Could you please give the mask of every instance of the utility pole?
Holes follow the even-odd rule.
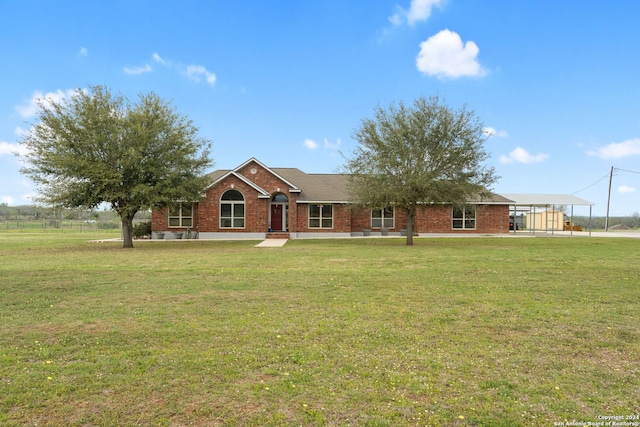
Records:
[[[609,214],[610,202],[611,194],[612,180],[614,168],[612,165],[610,172],[610,175],[608,191],[608,198],[606,214],[605,223],[605,231],[608,231]]]

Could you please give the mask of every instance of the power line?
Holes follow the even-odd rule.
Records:
[[[615,168],[616,171],[620,171],[627,172],[631,173],[640,174],[640,172],[636,171],[627,170],[618,168]]]
[[[605,175],[604,175],[599,179],[593,183],[573,193],[570,195],[574,195],[592,187],[610,176],[611,175],[607,174]],[[629,173],[640,174],[640,171],[635,171],[618,168],[614,167],[614,171],[627,172]],[[618,176],[615,173],[614,176]]]
[[[602,181],[604,179],[608,178],[609,176],[608,174],[603,176],[595,182],[586,187],[583,188],[573,193],[570,194],[573,195],[574,195],[591,187]]]
[[[620,171],[637,174],[640,174],[640,172],[627,170],[619,168],[615,168],[614,166],[611,166],[609,177],[609,184],[608,191],[607,206],[605,222],[605,231],[608,231],[609,213],[610,203],[611,197],[612,179],[614,175],[614,171]]]

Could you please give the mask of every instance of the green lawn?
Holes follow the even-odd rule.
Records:
[[[138,242],[134,250],[123,250],[120,243],[86,243],[95,233],[0,233],[0,426],[294,426],[551,426],[570,421],[599,422],[598,416],[623,416],[640,414],[640,270],[638,266],[640,240],[619,238],[416,238],[414,247],[406,247],[402,239],[293,240],[281,248],[254,248],[255,241]]]

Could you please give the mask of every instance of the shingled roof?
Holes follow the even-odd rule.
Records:
[[[349,197],[348,184],[348,175],[342,174],[309,174],[304,172],[297,168],[267,168],[272,172],[295,186],[299,191],[297,199],[299,203],[349,203],[354,199]],[[512,200],[497,194],[492,194],[492,196],[485,198],[479,198],[468,201],[473,202],[487,204],[513,204]],[[235,170],[218,170],[208,174],[212,184],[229,174],[235,172]],[[243,177],[248,180],[249,178]]]
[[[301,190],[297,200],[300,202],[322,202],[349,203],[350,199],[347,190],[347,176],[339,174],[308,174],[296,168],[272,168],[274,172],[296,185]]]

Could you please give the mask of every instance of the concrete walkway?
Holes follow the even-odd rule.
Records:
[[[263,248],[266,247],[281,247],[285,245],[287,243],[288,239],[265,239],[265,240],[256,245],[255,247]]]

